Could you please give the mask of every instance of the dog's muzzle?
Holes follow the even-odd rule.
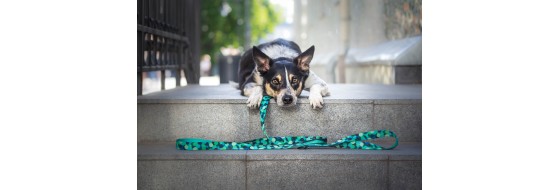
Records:
[[[283,95],[276,98],[276,99],[278,106],[285,107],[290,107],[296,105],[297,98],[292,95]]]
[[[282,102],[285,104],[292,104],[293,100],[292,96],[286,95],[282,97]]]

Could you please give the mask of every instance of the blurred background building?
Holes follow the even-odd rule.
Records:
[[[241,53],[254,45],[280,38],[291,40],[299,44],[303,50],[315,44],[316,49],[311,68],[321,77],[330,83],[359,83],[392,84],[421,84],[422,0],[210,0],[200,2],[199,18],[200,44],[199,55],[194,55],[200,62],[199,85],[215,85],[237,81],[237,66]],[[143,82],[144,94],[161,89],[160,73],[148,73]],[[168,82],[166,89],[175,87],[174,82]],[[185,76],[181,80],[182,85],[187,83]],[[166,78],[172,81],[176,79]]]

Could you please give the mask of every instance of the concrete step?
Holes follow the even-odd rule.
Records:
[[[298,105],[290,108],[280,108],[271,100],[267,117],[267,130],[269,135],[274,136],[318,135],[328,137],[331,142],[351,134],[380,129],[387,129],[396,132],[401,142],[421,142],[421,107],[421,85],[384,85],[330,84],[331,96],[324,97],[325,107],[319,111],[311,109],[308,98],[308,92],[304,92],[298,100]],[[201,138],[224,141],[244,141],[263,137],[259,124],[259,111],[247,108],[245,103],[247,98],[240,95],[239,91],[229,85],[224,85],[209,87],[190,85],[187,86],[137,97],[137,142],[142,143],[173,142],[178,138]]]
[[[157,144],[138,144],[137,152],[138,156],[137,189],[421,189],[421,143],[401,143],[395,150],[382,151],[335,149],[273,150],[258,150],[248,151],[242,150],[220,151],[184,151],[176,150],[173,143],[159,143]]]

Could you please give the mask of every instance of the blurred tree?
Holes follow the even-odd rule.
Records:
[[[243,38],[245,20],[244,19],[244,13],[245,9],[243,0],[202,0],[201,21],[201,39],[202,45],[201,54],[217,55],[222,47],[229,47],[238,48],[243,46],[244,36]],[[250,18],[251,32],[251,41],[253,44],[268,33],[272,32],[275,26],[280,23],[279,14],[267,0],[251,0]]]
[[[422,34],[422,0],[384,0],[385,4],[386,30],[386,35],[388,39],[393,40],[400,39],[408,37]]]

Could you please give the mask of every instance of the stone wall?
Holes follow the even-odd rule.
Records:
[[[294,40],[304,50],[315,44],[315,55],[311,66],[314,71],[326,81],[330,83],[372,83],[395,84],[394,72],[385,71],[381,72],[360,71],[360,68],[353,69],[346,66],[340,67],[336,65],[347,64],[341,62],[349,50],[354,49],[368,48],[388,41],[401,39],[413,36],[421,35],[422,26],[421,5],[421,0],[300,0],[295,2],[293,30]],[[361,77],[350,80],[349,75]],[[343,72],[344,67],[349,70]]]

